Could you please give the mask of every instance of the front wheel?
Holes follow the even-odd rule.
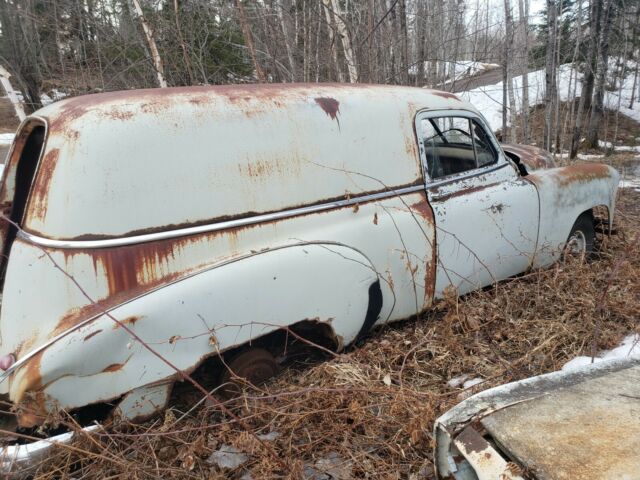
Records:
[[[563,251],[565,256],[580,257],[584,258],[589,256],[593,253],[595,246],[595,229],[593,217],[590,212],[585,212],[580,215],[574,224],[572,228]]]

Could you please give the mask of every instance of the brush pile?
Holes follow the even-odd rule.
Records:
[[[619,195],[616,223],[618,235],[600,239],[600,249],[593,261],[568,260],[543,271],[536,271],[463,298],[447,298],[426,315],[376,330],[360,345],[336,355],[293,364],[269,384],[248,389],[225,405],[243,420],[243,426],[223,414],[218,406],[203,403],[192,409],[198,395],[187,392],[162,417],[142,425],[114,424],[101,434],[82,437],[70,447],[59,448],[51,458],[40,466],[36,478],[211,478],[298,478],[321,479],[378,478],[433,479],[431,455],[433,447],[432,428],[435,418],[471,394],[493,386],[560,369],[568,360],[579,355],[592,355],[615,346],[632,332],[640,333],[640,246],[640,193],[624,188]]]

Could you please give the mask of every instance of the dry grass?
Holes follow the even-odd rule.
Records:
[[[249,471],[253,478],[302,478],[312,465],[317,471],[330,471],[334,478],[432,478],[432,425],[436,417],[473,392],[450,387],[446,381],[462,374],[485,379],[474,391],[558,369],[572,357],[611,348],[632,331],[639,332],[640,300],[639,193],[624,189],[619,197],[618,234],[602,242],[600,254],[590,263],[573,262],[558,264],[461,299],[449,298],[425,316],[378,329],[361,345],[333,358],[291,366],[268,385],[248,391],[227,405],[254,430],[249,434],[212,406],[202,406],[177,422],[187,407],[175,407],[153,421],[136,426],[122,424],[111,426],[109,433],[75,442],[75,450],[64,448],[38,470],[36,478],[240,478]],[[248,461],[239,468],[223,471],[205,460],[223,444],[233,445],[248,455]],[[263,441],[271,447],[267,450],[253,434],[277,433],[277,438]]]

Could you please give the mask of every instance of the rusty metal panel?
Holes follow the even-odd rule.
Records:
[[[634,462],[638,462],[637,447],[639,443],[637,402],[639,385],[640,362],[638,358],[629,357],[585,366],[571,371],[561,371],[529,378],[483,391],[463,401],[436,420],[434,427],[436,441],[435,456],[438,478],[450,478],[458,466],[456,441],[459,434],[471,425],[477,430],[491,430],[483,435],[496,444],[503,455],[520,462],[519,451],[524,452],[529,448],[536,452],[535,462],[550,462],[559,466],[573,464],[576,459],[583,458],[580,448],[586,440],[585,453],[592,453],[591,459],[585,459],[585,467],[596,473],[611,452],[611,476],[573,476],[573,471],[565,475],[563,468],[547,478],[560,479],[638,478],[632,475],[640,470]],[[620,471],[614,464],[623,450],[633,453],[622,461]],[[633,425],[629,430],[629,441],[625,437],[624,423]],[[591,413],[601,421],[595,425],[587,412]],[[511,451],[512,438],[516,439],[516,450]],[[603,406],[611,409],[611,413],[602,411]],[[577,474],[588,471],[577,468]],[[495,416],[499,419],[496,423],[491,420]],[[571,446],[572,438],[577,442]],[[620,441],[620,451],[616,445]]]
[[[534,263],[534,267],[541,267],[548,266],[559,258],[574,223],[580,214],[590,210],[596,206],[605,206],[609,212],[609,222],[613,221],[616,193],[619,181],[619,173],[612,167],[602,164],[578,164],[565,167],[539,171],[524,178],[533,183],[538,191],[540,200],[540,225],[538,245]]]
[[[412,120],[417,108],[473,107],[461,101],[438,96],[426,90],[380,86],[270,85],[252,86],[198,87],[120,92],[65,99],[37,112],[48,124],[49,130],[44,154],[28,206],[27,230],[55,239],[112,237],[212,222],[321,202],[329,199],[385,190],[389,187],[420,184],[421,172]]]
[[[505,152],[513,154],[520,158],[527,168],[530,173],[538,170],[551,168],[555,167],[555,162],[552,154],[541,148],[530,145],[503,143],[501,143],[501,147]]]
[[[436,281],[436,297],[443,297],[447,288],[453,287],[458,294],[463,294],[525,271],[531,264],[537,243],[538,199],[535,187],[518,176],[510,164],[505,164],[503,168],[445,185],[429,188],[430,199],[435,213],[438,254]]]
[[[634,479],[640,478],[640,366],[635,366],[551,392],[535,400],[511,406],[498,411],[482,419],[481,423],[499,444],[540,480],[587,480]]]
[[[178,365],[188,371],[206,357],[259,336],[279,326],[310,319],[326,320],[345,345],[354,339],[364,320],[370,284],[379,279],[384,302],[378,322],[405,318],[431,305],[434,285],[434,218],[423,191],[333,210],[187,237],[104,249],[60,249],[36,246],[19,237],[14,243],[8,267],[0,327],[3,340],[2,353],[13,352],[21,364],[0,386],[1,393],[10,393],[12,401],[21,401],[27,392],[40,392],[35,407],[44,413],[54,404],[69,408],[117,397],[129,390],[170,377],[174,372],[132,342],[127,333],[114,328],[114,322],[100,314],[108,310]],[[55,267],[48,256],[76,279],[96,304],[90,303],[68,277]],[[87,359],[86,352],[89,347],[105,353]],[[269,256],[278,256],[279,262],[261,263]],[[48,288],[42,289],[31,279],[39,278]],[[211,344],[211,330],[219,330]],[[265,275],[264,282],[257,282],[257,275]],[[258,297],[266,302],[258,309]],[[288,254],[296,249],[301,257]],[[214,280],[224,273],[224,281]]]

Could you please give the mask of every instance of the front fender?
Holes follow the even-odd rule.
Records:
[[[204,358],[245,343],[279,328],[309,319],[329,323],[345,345],[356,338],[368,313],[370,286],[378,281],[378,274],[365,256],[349,247],[333,244],[305,244],[267,251],[211,268],[137,298],[112,310],[111,315],[130,328],[149,346],[179,369],[189,371],[195,368]],[[110,318],[104,315],[80,327],[51,345],[15,373],[10,388],[10,397],[15,403],[29,397],[41,403],[32,406],[38,411],[50,411],[56,406],[69,409],[116,398],[135,388],[164,380],[176,374],[175,370],[161,360]]]
[[[604,206],[608,209],[610,224],[613,220],[616,193],[620,177],[618,172],[612,167],[602,164],[580,164],[540,171],[524,177],[536,186],[539,195],[540,209],[540,216],[537,252],[534,261],[534,267],[544,267],[549,265],[559,258],[574,223],[580,214],[598,206]]]

